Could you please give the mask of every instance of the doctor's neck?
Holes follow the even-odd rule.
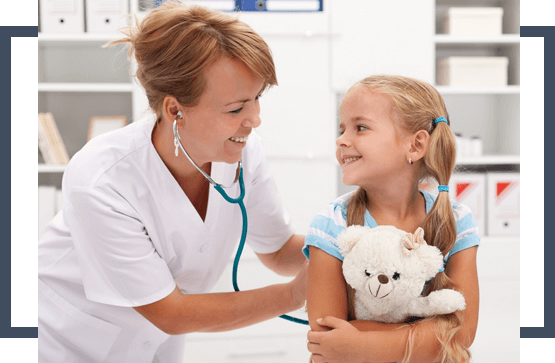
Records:
[[[159,120],[155,125],[153,130],[151,139],[154,147],[160,157],[170,172],[178,182],[183,181],[187,181],[189,182],[198,180],[207,181],[204,177],[188,159],[184,154],[180,148],[176,158],[175,151],[174,136],[170,121]],[[206,173],[210,174],[211,167],[211,163],[207,162],[199,165]]]

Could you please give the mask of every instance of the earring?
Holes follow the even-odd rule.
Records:
[[[409,164],[412,164],[412,160],[409,156]]]

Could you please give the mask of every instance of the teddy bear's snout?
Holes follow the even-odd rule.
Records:
[[[367,287],[372,295],[377,298],[384,298],[392,292],[394,288],[392,281],[384,274],[376,274],[369,279],[367,283]]]

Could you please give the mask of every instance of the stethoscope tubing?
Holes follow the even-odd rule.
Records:
[[[173,126],[173,130],[175,138],[179,146],[188,159],[206,179],[219,193],[227,202],[234,204],[238,204],[240,208],[242,216],[242,230],[241,237],[236,255],[235,255],[232,272],[232,283],[235,291],[240,292],[237,281],[237,272],[240,259],[246,239],[248,228],[248,220],[246,210],[244,203],[245,189],[243,175],[242,160],[239,160],[238,164],[239,174],[240,195],[236,198],[230,198],[224,190],[224,186],[217,183],[195,163],[186,151],[181,142],[177,127],[177,117],[181,118],[181,111],[178,111],[178,115],[174,121]],[[305,325],[309,325],[308,320],[299,319],[285,314],[278,317],[286,320]],[[233,182],[230,187],[236,182]]]

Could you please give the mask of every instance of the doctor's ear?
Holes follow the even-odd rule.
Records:
[[[163,110],[163,114],[167,120],[171,123],[177,118],[179,124],[183,121],[178,120],[184,118],[183,112],[181,111],[182,107],[181,106],[175,97],[167,95],[164,99],[162,106]]]

